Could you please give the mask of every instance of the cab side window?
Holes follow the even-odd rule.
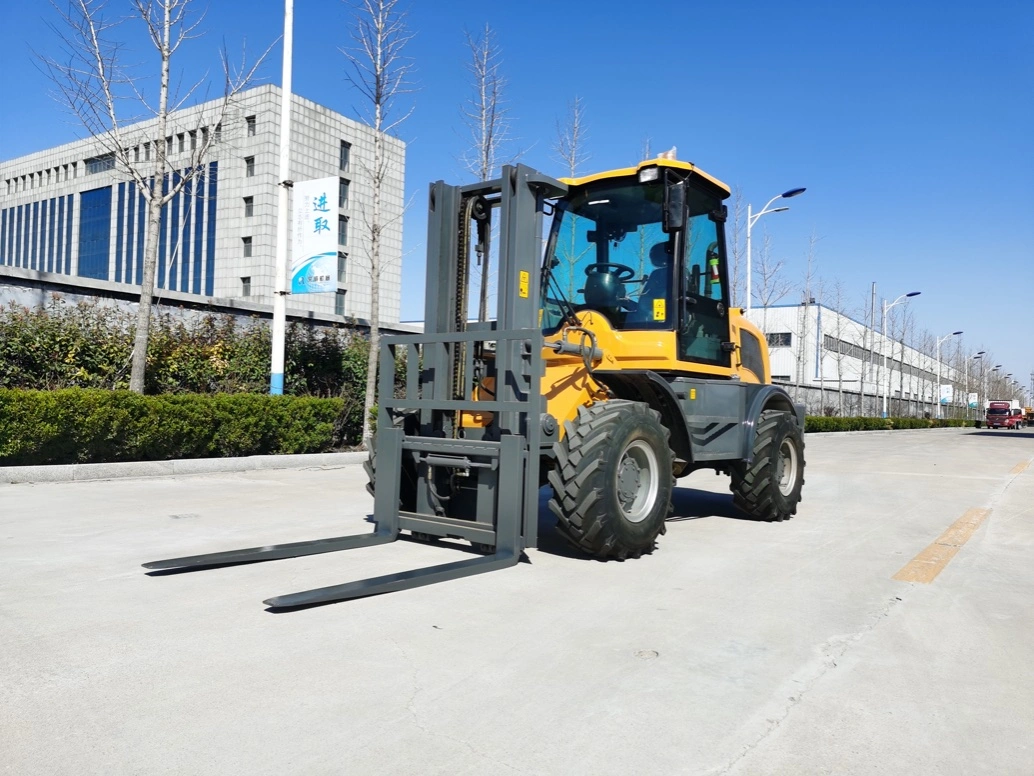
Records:
[[[721,343],[728,339],[728,320],[723,302],[722,279],[725,273],[721,264],[718,236],[718,224],[704,214],[691,217],[687,231],[683,285],[685,295],[679,339],[680,357],[685,360],[724,365],[728,365],[728,354],[722,350]]]

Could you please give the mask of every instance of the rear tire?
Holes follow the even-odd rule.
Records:
[[[547,474],[554,493],[548,505],[557,518],[559,531],[574,547],[597,558],[622,560],[653,551],[657,536],[665,532],[665,521],[670,513],[673,484],[673,453],[669,446],[669,431],[661,424],[659,414],[644,403],[622,400],[610,400],[579,409],[577,420],[565,422],[566,436],[552,447],[556,456],[555,468]]]
[[[757,424],[753,452],[753,459],[750,464],[740,463],[733,466],[731,488],[735,505],[755,519],[771,522],[783,521],[793,516],[801,499],[805,461],[803,435],[793,416],[787,412],[770,410],[761,413]]]

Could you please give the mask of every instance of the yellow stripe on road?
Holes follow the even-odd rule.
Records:
[[[1018,464],[1011,470],[1010,474],[1017,475],[1021,473],[1027,469],[1030,464],[1030,461],[1026,461]]]
[[[931,583],[971,537],[987,517],[991,514],[991,509],[973,509],[969,510],[957,520],[934,542],[921,552],[893,576],[894,580],[906,582]]]

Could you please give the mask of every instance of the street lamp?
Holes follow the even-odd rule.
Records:
[[[805,192],[807,188],[802,187],[792,189],[774,197],[756,214],[752,214],[751,205],[748,203],[748,212],[746,224],[746,311],[749,315],[751,308],[751,276],[752,272],[751,255],[751,233],[753,225],[763,215],[789,210],[788,206],[769,209],[770,205],[776,200],[782,198],[792,198]]]
[[[888,396],[890,388],[890,377],[887,367],[886,339],[887,319],[888,310],[909,298],[920,295],[921,291],[913,291],[900,296],[893,302],[889,304],[884,298],[883,302],[882,325],[881,331],[884,338],[883,367],[885,378],[885,390],[883,399],[882,418],[888,417]]]
[[[964,332],[960,330],[951,333],[937,340],[936,350],[937,372],[937,386],[936,391],[937,413],[937,419],[941,419],[941,384],[940,386],[941,374],[940,347],[943,342],[954,336],[960,335]]]
[[[999,370],[1003,366],[1000,364],[998,364],[988,370],[984,377],[983,391],[984,395],[984,401],[985,409],[988,402],[989,401],[987,392],[988,390],[988,383],[990,374]]]
[[[965,399],[966,403],[966,418],[967,420],[971,419],[971,409],[969,401],[969,364],[967,363],[965,368],[966,388],[966,395]],[[986,351],[979,351],[970,357],[973,360],[982,359],[982,356],[986,354]],[[983,361],[981,360],[981,376],[983,372]]]

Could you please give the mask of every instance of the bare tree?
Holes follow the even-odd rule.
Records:
[[[767,312],[769,307],[777,303],[793,290],[793,284],[784,276],[785,261],[781,260],[777,261],[773,259],[771,248],[771,238],[766,229],[762,242],[762,246],[752,264],[752,268],[757,280],[755,284],[757,296],[763,311],[762,330],[767,336]]]
[[[464,166],[480,181],[489,180],[499,165],[499,160],[506,145],[511,141],[508,111],[502,96],[507,83],[501,72],[501,52],[491,28],[487,23],[478,37],[466,36],[470,57],[467,68],[473,79],[473,92],[463,109],[464,120],[471,134],[471,145],[463,157]]]
[[[652,140],[651,136],[646,136],[642,139],[639,154],[639,158],[637,162],[645,161],[652,158],[652,154],[651,150]]]
[[[879,371],[881,363],[876,357],[875,346],[876,340],[875,317],[876,302],[875,295],[875,284],[866,292],[858,309],[864,327],[863,332],[863,341],[864,355],[860,377],[860,390],[861,414],[865,416],[867,406],[866,383],[867,379],[872,386],[873,411],[875,415],[879,404],[880,381],[882,376]]]
[[[558,119],[556,123],[556,136],[552,148],[557,160],[561,163],[569,177],[577,177],[580,168],[590,157],[583,147],[587,134],[585,123],[585,110],[581,98],[576,96],[568,106],[568,113],[563,121]],[[565,219],[564,224],[565,233],[558,246],[558,252],[566,265],[568,282],[567,295],[572,299],[574,292],[574,267],[587,254],[587,249],[578,250],[576,231],[577,224],[571,219]]]
[[[819,237],[813,232],[809,239],[808,249],[806,255],[806,264],[802,287],[802,298],[800,314],[801,347],[797,349],[797,363],[795,388],[798,393],[803,377],[810,322],[810,308],[815,302],[816,297],[821,298],[822,293],[821,282],[816,279],[816,247]],[[820,403],[824,398],[824,382],[820,373]],[[817,347],[822,350],[822,342]]]
[[[470,57],[467,68],[472,77],[472,92],[462,110],[464,122],[470,132],[471,144],[462,157],[463,165],[480,181],[490,180],[500,164],[500,160],[511,139],[508,111],[503,95],[507,82],[501,72],[501,52],[492,29],[487,23],[477,37],[465,34]],[[479,320],[488,320],[488,301],[491,283],[490,252],[479,244],[477,264],[471,271],[472,278],[479,286]]]
[[[559,118],[556,123],[556,137],[552,149],[570,177],[577,177],[580,168],[591,158],[584,148],[587,132],[585,121],[585,108],[581,98],[576,95],[568,106],[568,114],[562,122]]]
[[[223,98],[197,111],[189,129],[191,139],[189,155],[181,170],[174,170],[167,157],[171,148],[170,115],[192,100],[205,81],[194,82],[181,96],[172,88],[172,61],[186,42],[197,38],[204,15],[191,15],[191,0],[131,0],[132,15],[109,17],[104,0],[70,0],[67,5],[53,2],[61,21],[51,27],[58,37],[62,51],[60,58],[39,55],[44,70],[57,89],[57,96],[106,152],[96,162],[133,181],[148,208],[141,285],[129,389],[143,394],[163,206],[205,173],[206,162],[232,114],[233,99],[252,82],[265,53],[249,66],[244,59],[233,65],[222,51]],[[139,69],[123,63],[124,45],[116,37],[122,23],[130,21],[141,23],[158,56],[158,90],[156,98],[143,91],[144,78]],[[141,146],[146,150],[142,162],[138,151]],[[143,127],[129,126],[149,119]]]
[[[844,364],[849,352],[849,348],[854,344],[853,328],[848,321],[845,306],[844,289],[842,281],[837,279],[832,282],[827,305],[835,314],[835,318],[832,335],[836,341],[836,348],[833,355],[836,369],[838,398],[837,407],[838,416],[845,416],[844,397]]]
[[[731,228],[727,238],[731,261],[731,272],[730,305],[735,306],[743,306],[740,302],[743,293],[745,253],[744,242],[746,220],[743,201],[742,188],[737,185],[732,189]]]
[[[383,232],[402,214],[386,215],[382,205],[382,193],[393,163],[387,152],[387,138],[412,112],[412,108],[397,118],[392,114],[398,97],[412,91],[409,79],[414,65],[403,54],[406,45],[413,37],[406,24],[406,14],[398,8],[398,0],[359,0],[354,6],[353,46],[342,50],[349,64],[346,79],[361,95],[365,104],[357,112],[374,131],[372,164],[361,160],[359,166],[371,186],[372,204],[359,207],[363,228],[368,236],[366,269],[371,280],[371,294],[369,328],[369,353],[364,404],[362,440],[368,446],[371,438],[371,414],[375,405],[380,339],[380,284],[386,266],[381,254]]]

